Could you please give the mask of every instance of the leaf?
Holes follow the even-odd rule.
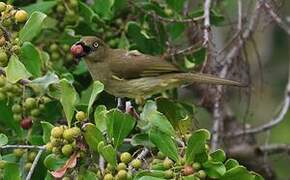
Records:
[[[221,180],[231,180],[235,179],[244,180],[254,180],[254,179],[253,175],[244,167],[242,166],[238,166],[236,167],[235,167],[227,171],[221,178]]]
[[[187,146],[185,154],[186,158],[186,163],[190,164],[191,163],[198,160],[195,159],[199,158],[202,160],[200,161],[205,161],[207,159],[207,155],[205,145],[206,145],[206,141],[210,139],[210,134],[208,130],[204,129],[200,129],[200,130],[195,131],[191,136],[188,141],[188,146]]]
[[[98,106],[97,106],[94,112],[94,119],[96,127],[102,132],[104,132],[106,130],[106,126],[107,114],[108,112],[105,106],[104,105],[100,105]]]
[[[66,117],[68,124],[69,128],[71,125],[71,121],[73,117],[75,109],[74,110],[74,106],[76,102],[77,98],[77,94],[74,88],[66,79],[62,79],[60,82],[61,88],[61,92],[60,101],[63,107]]]
[[[90,123],[86,123],[83,127],[84,135],[83,133],[86,143],[88,144],[90,148],[96,152],[98,152],[98,145],[101,141],[105,141],[105,140],[101,132],[94,124]]]
[[[87,110],[87,114],[90,114],[90,111],[91,107],[93,104],[98,94],[102,92],[104,90],[104,86],[101,82],[97,81],[94,81],[93,86],[93,87],[90,98]]]
[[[213,178],[220,178],[226,173],[226,169],[223,163],[220,162],[208,161],[203,164],[203,166],[205,171],[208,177]]]
[[[123,113],[116,109],[112,109],[114,110],[110,110],[107,114],[107,121],[106,119],[107,124],[107,128],[109,137],[113,140],[113,144],[116,149],[121,145],[122,145],[124,138],[128,136],[131,131],[134,127],[136,122],[135,121],[133,117],[131,115]]]
[[[179,160],[178,159],[178,150],[174,139],[169,135],[162,132],[155,128],[154,128],[149,131],[149,138],[152,143],[163,153],[175,161]]]
[[[42,135],[43,141],[44,143],[48,143],[50,140],[51,131],[54,126],[50,123],[45,121],[41,121],[41,125],[43,130],[43,137]]]
[[[18,164],[14,163],[6,162],[4,168],[3,179],[6,180],[20,180],[21,178],[20,172]]]
[[[15,83],[20,80],[23,79],[28,79],[31,75],[26,69],[24,65],[19,61],[18,56],[14,55],[11,55],[6,71],[7,78],[11,83]]]
[[[180,12],[183,8],[183,7],[185,0],[166,0],[166,2],[170,8],[171,8],[177,11],[178,12]]]
[[[27,21],[24,26],[20,31],[19,34],[19,38],[21,42],[30,41],[39,34],[42,28],[42,24],[44,20],[46,17],[47,16],[43,13],[36,11],[37,12],[33,12],[30,17]]]
[[[79,2],[79,12],[80,16],[82,16],[87,23],[92,23],[94,19],[99,19],[99,16],[86,4],[82,2]]]
[[[144,134],[137,134],[132,137],[131,145],[132,144],[134,146],[143,145],[141,146],[150,147],[154,147],[155,145],[150,141],[149,136],[150,135],[146,134],[142,133]]]
[[[211,156],[213,161],[220,162],[224,162],[226,160],[226,156],[224,151],[220,149],[219,149],[215,151],[210,154],[210,156]]]
[[[175,23],[171,24],[168,24],[167,26],[168,32],[169,30],[170,35],[172,38],[172,40],[174,40],[180,37],[184,31],[185,30],[185,26],[184,23]]]
[[[55,170],[60,168],[63,167],[68,159],[69,158],[64,157],[60,158],[60,157],[54,154],[48,154],[50,155],[46,156],[43,162],[45,166],[48,170]]]
[[[79,154],[76,153],[72,154],[68,160],[66,162],[64,166],[50,173],[56,178],[60,178],[66,173],[67,169],[72,168],[74,168],[75,167],[77,163],[77,159],[78,155]]]
[[[57,1],[47,1],[43,2],[39,2],[31,4],[27,6],[20,8],[26,11],[30,14],[34,12],[35,11],[39,11],[44,13],[48,13],[57,3]]]
[[[8,142],[8,138],[5,134],[1,133],[0,134],[0,147],[6,145]]]
[[[111,9],[114,3],[114,0],[94,0],[94,5],[93,3],[92,7],[95,11],[98,14],[105,19],[109,20],[110,19],[111,19],[113,15],[112,10],[113,9]]]
[[[151,176],[144,176],[138,179],[139,180],[165,180],[163,178],[159,178]]]
[[[227,170],[229,170],[237,166],[239,166],[239,162],[237,160],[233,159],[229,159],[224,163]]]
[[[37,77],[41,76],[41,56],[37,49],[36,48],[32,43],[28,42],[24,42],[24,43],[21,48],[21,53],[20,58],[23,63],[28,71],[35,77]]]
[[[105,145],[104,141],[101,141],[98,145],[97,147],[99,152],[105,160],[113,166],[116,167],[117,163],[117,153],[114,148],[113,148],[111,144],[107,145]]]
[[[40,91],[44,91],[48,89],[49,85],[59,82],[59,78],[58,77],[55,73],[51,72],[48,72],[47,74],[43,76],[32,80],[30,84],[29,82],[29,86],[34,89],[39,89]]]
[[[88,170],[87,169],[83,175],[83,180],[98,180],[98,179],[97,175],[93,172]]]
[[[175,136],[175,131],[174,129],[166,117],[161,113],[157,111],[157,107],[155,102],[151,101],[148,101],[145,105],[142,112],[140,117],[142,121],[149,123],[149,127],[150,126],[153,128],[157,128],[164,133],[169,135],[170,136]]]

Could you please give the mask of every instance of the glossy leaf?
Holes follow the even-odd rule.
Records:
[[[220,162],[224,162],[226,160],[226,156],[224,151],[220,149],[219,149],[215,151],[210,154],[210,156],[211,156],[213,161]]]
[[[113,166],[116,167],[117,163],[117,153],[111,144],[107,145],[102,141],[98,144],[97,148],[98,147],[99,152],[105,160]]]
[[[88,5],[82,2],[79,2],[79,10],[80,16],[82,16],[86,22],[87,21],[88,23],[92,23],[94,19],[98,19],[99,17]]]
[[[239,166],[239,162],[237,160],[233,159],[229,159],[224,163],[227,170],[229,170],[237,166]]]
[[[155,147],[155,145],[150,141],[149,136],[148,134],[137,134],[133,136],[132,139],[131,144],[134,146],[143,145],[141,146],[150,147]]]
[[[19,167],[17,163],[13,163],[7,162],[6,164],[5,162],[3,179],[8,180],[20,180],[21,178],[20,171]]]
[[[245,180],[254,180],[254,176],[244,167],[242,166],[239,166],[235,167],[227,171],[221,178],[221,180],[230,180],[234,179]]]
[[[68,159],[69,158],[63,158],[65,157],[60,158],[60,157],[54,154],[51,154],[45,157],[47,158],[44,159],[44,163],[45,167],[49,170],[55,170],[61,168],[64,164],[65,166],[65,164]]]
[[[23,28],[20,30],[19,34],[19,38],[21,42],[30,41],[34,39],[40,32],[42,28],[42,24],[46,16],[44,13],[39,12],[35,11],[37,12],[33,12],[30,17],[27,21]]]
[[[106,129],[107,111],[108,112],[106,107],[104,105],[101,105],[97,106],[94,112],[94,119],[96,127],[102,132],[104,132]]]
[[[34,89],[39,89],[40,91],[44,91],[48,89],[49,85],[59,82],[59,78],[58,77],[55,73],[49,72],[47,74],[43,76],[32,80],[30,84],[28,85]]]
[[[203,166],[205,171],[208,177],[213,178],[220,178],[226,173],[226,169],[223,163],[220,162],[208,161],[203,164]]]
[[[93,151],[98,152],[98,145],[100,142],[105,140],[101,132],[94,124],[90,123],[86,123],[82,128],[84,132],[83,134],[87,144],[89,145],[90,149],[95,150]]]
[[[169,135],[155,128],[154,128],[149,131],[149,137],[151,142],[163,153],[175,161],[179,160],[178,159],[178,150],[174,139]]]
[[[77,100],[77,94],[74,88],[66,79],[62,79],[60,82],[61,90],[60,90],[61,92],[60,101],[63,107],[66,117],[68,124],[69,128],[71,125],[71,121],[73,117],[75,109],[74,106]]]
[[[6,71],[7,78],[11,83],[15,83],[20,80],[23,79],[27,79],[32,76],[31,75],[26,69],[24,65],[19,61],[18,56],[14,55],[11,55]]]
[[[122,145],[124,138],[125,138],[129,135],[131,131],[134,127],[136,122],[135,121],[133,117],[131,115],[123,113],[116,109],[112,109],[114,110],[110,110],[107,114],[107,121],[106,119],[107,124],[107,128],[109,137],[113,140],[113,144],[116,149]]]
[[[57,3],[57,1],[46,1],[42,2],[38,2],[33,4],[31,4],[30,5],[20,8],[23,9],[29,13],[30,14],[34,12],[35,11],[43,12],[44,13],[48,13]]]
[[[111,19],[113,15],[112,9],[113,3],[114,5],[114,0],[105,0],[107,1],[101,0],[94,0],[94,3],[92,7],[98,15],[99,14],[102,18],[107,19]]]
[[[0,147],[7,144],[8,142],[8,138],[5,134],[1,133],[0,134]]]
[[[100,93],[104,90],[104,86],[101,82],[97,81],[94,81],[91,94],[90,99],[88,104],[87,113],[88,114],[90,114],[90,109],[99,93]]]
[[[41,56],[39,52],[33,44],[29,42],[24,42],[24,43],[21,48],[21,53],[20,58],[23,63],[28,71],[34,76],[37,77],[41,76],[41,64],[42,64],[41,60]]]
[[[45,121],[41,121],[41,125],[43,130],[43,137],[42,135],[43,141],[44,143],[48,143],[50,140],[51,131],[54,126],[50,123]]]

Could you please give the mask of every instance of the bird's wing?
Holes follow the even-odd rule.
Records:
[[[127,51],[119,49],[115,49],[110,53],[112,57],[110,59],[110,67],[113,74],[114,75],[120,78],[127,79],[132,79],[140,77],[148,77],[157,76],[161,74],[163,74],[175,72],[181,72],[181,70],[171,63],[165,60],[160,57],[156,56],[145,55],[140,53],[136,51]]]

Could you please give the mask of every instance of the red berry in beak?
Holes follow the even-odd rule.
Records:
[[[84,54],[84,50],[82,46],[80,45],[73,45],[70,50],[71,50],[72,55],[75,57],[80,57]]]
[[[28,117],[29,118],[26,118],[22,119],[21,123],[21,127],[24,129],[28,129],[31,128],[32,124],[32,119]]]

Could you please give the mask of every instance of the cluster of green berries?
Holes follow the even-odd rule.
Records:
[[[120,155],[120,161],[118,164],[116,168],[109,164],[108,163],[105,170],[105,174],[103,177],[104,180],[114,180],[112,179],[119,180],[128,180],[132,179],[132,174],[131,169],[133,169],[138,170],[142,168],[142,161],[139,159],[133,159],[131,154],[127,152],[125,152]]]
[[[0,75],[0,101],[2,101],[9,98],[14,98],[12,97],[18,96],[22,94],[22,85],[18,84],[19,83],[13,84],[7,81],[6,77],[2,75]]]
[[[69,51],[70,51],[70,45],[66,44],[62,44],[62,45],[56,43],[52,43],[47,49],[48,53],[49,51],[51,61],[54,63],[55,63],[60,60],[63,60],[65,62],[69,62],[73,60],[73,56],[72,55]]]
[[[6,4],[2,2],[0,2],[0,11],[1,15],[0,18],[0,22],[2,26],[2,28],[0,28],[0,66],[4,67],[7,66],[11,54],[16,54],[16,55],[20,53],[20,48],[19,39],[17,38],[18,34],[19,28],[22,24],[26,22],[29,16],[27,12],[23,10],[19,10],[14,7],[14,6]],[[9,33],[13,35],[10,37]],[[19,24],[20,26],[16,26]]]
[[[48,151],[58,155],[62,155],[68,157],[73,154],[74,151],[76,151],[76,146],[77,138],[81,135],[81,131],[80,128],[76,127],[69,128],[66,126],[56,126],[51,130],[50,143],[49,141],[46,145],[46,148]]]
[[[54,10],[52,14],[58,21],[59,23],[58,28],[59,26],[62,30],[66,25],[73,25],[77,23],[79,21],[78,10],[79,3],[78,0],[58,0],[57,3],[57,5]]]

